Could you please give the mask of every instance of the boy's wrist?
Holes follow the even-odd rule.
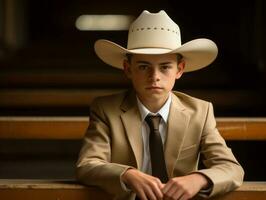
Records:
[[[120,180],[127,186],[128,182],[127,179],[128,181],[127,176],[128,178],[128,173],[131,173],[128,171],[133,170],[137,170],[133,168],[128,168],[128,170],[127,168],[121,176],[121,179]]]
[[[200,187],[201,189],[199,190],[209,190],[211,187],[211,182],[208,177],[207,178],[204,174],[198,173],[197,172],[192,174],[195,175],[197,177],[197,181],[201,187]]]

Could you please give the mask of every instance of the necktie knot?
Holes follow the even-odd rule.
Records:
[[[161,116],[156,116],[148,115],[145,119],[145,120],[150,128],[152,132],[153,131],[159,131],[159,125],[161,120]]]

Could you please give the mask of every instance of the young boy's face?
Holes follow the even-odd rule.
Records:
[[[131,80],[139,98],[144,101],[149,99],[154,101],[159,100],[159,101],[167,99],[170,91],[172,90],[174,86],[175,80],[180,78],[183,72],[184,68],[184,62],[177,62],[177,54],[154,55],[138,54],[133,54],[130,62],[126,61],[124,63],[124,70],[127,76]]]

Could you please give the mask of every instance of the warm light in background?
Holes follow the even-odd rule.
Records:
[[[78,17],[75,24],[77,29],[82,31],[97,30],[128,30],[130,24],[134,19],[134,17],[130,15],[82,15]]]

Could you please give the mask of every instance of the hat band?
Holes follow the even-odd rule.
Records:
[[[132,48],[128,49],[129,51],[132,50],[147,49],[160,49],[173,50],[173,49],[162,47],[139,47],[135,48]]]

